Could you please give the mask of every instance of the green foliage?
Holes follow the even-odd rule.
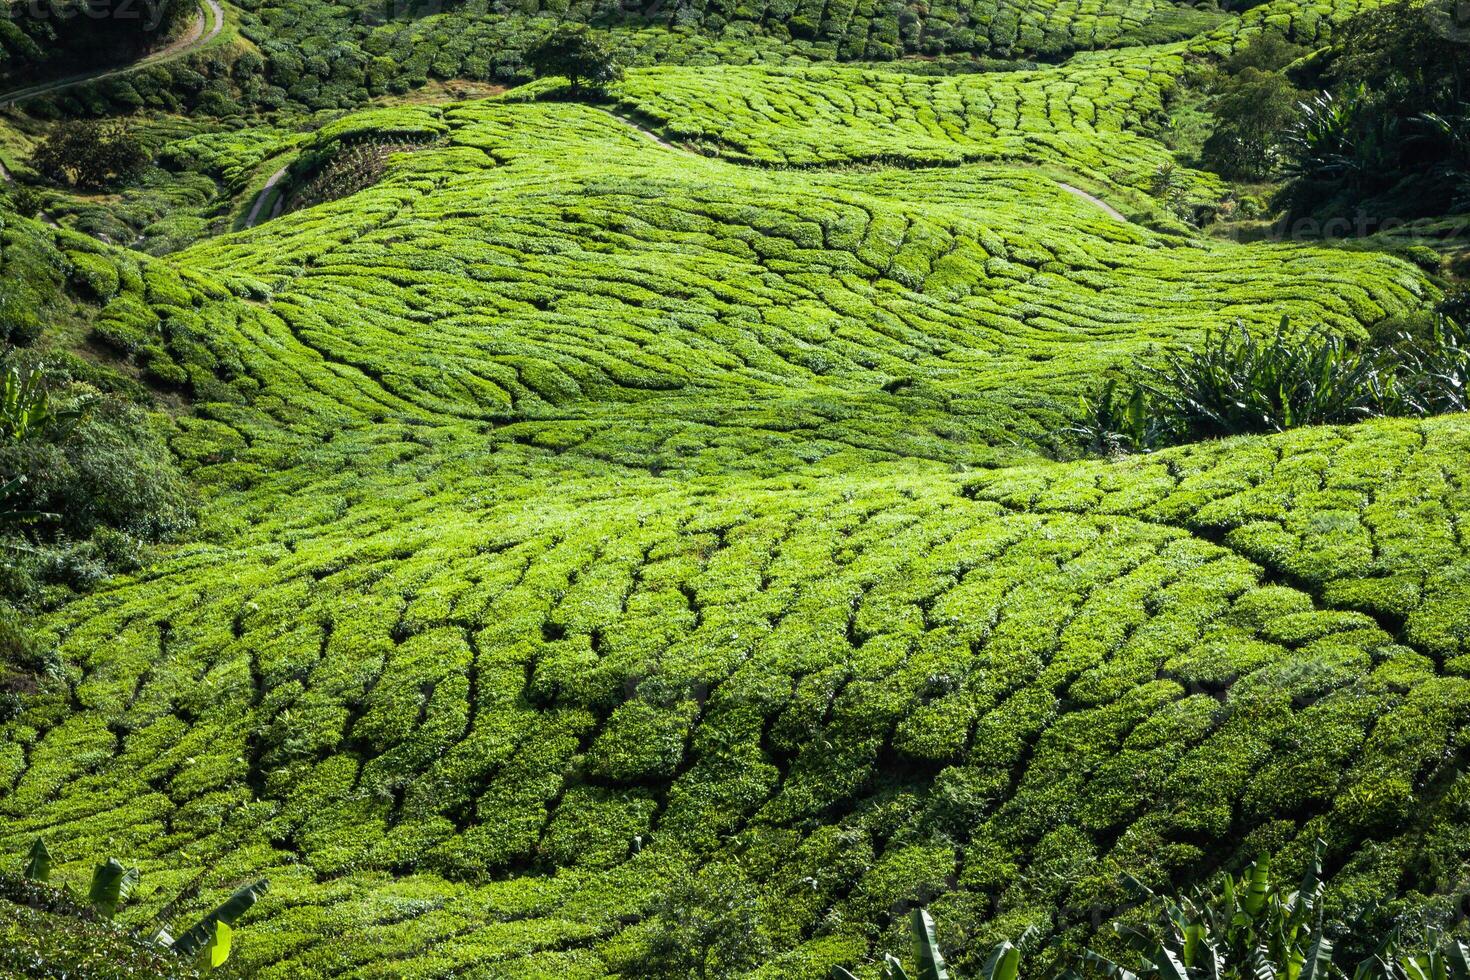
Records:
[[[1358,144],[1359,113],[1367,91],[1360,85],[1337,97],[1325,90],[1300,104],[1301,117],[1288,138],[1289,158],[1287,174],[1296,180],[1319,181],[1341,179],[1360,166]]]
[[[1297,213],[1351,214],[1367,205],[1402,216],[1442,214],[1470,203],[1470,113],[1466,109],[1466,92],[1470,85],[1470,59],[1465,58],[1463,13],[1452,0],[1392,0],[1360,14],[1344,25],[1316,67],[1337,96],[1320,95],[1305,107],[1305,116],[1292,142],[1292,184],[1286,196]]]
[[[1202,345],[1164,353],[1155,363],[1135,367],[1135,378],[1125,386],[1110,378],[1094,396],[1081,399],[1083,422],[1066,430],[1095,455],[1150,451],[1164,445],[1214,437],[1285,431],[1300,426],[1351,422],[1406,410],[1403,375],[1408,369],[1427,390],[1449,392],[1449,373],[1442,380],[1385,358],[1377,350],[1355,347],[1334,336],[1291,331],[1289,318],[1283,317],[1275,331],[1262,340],[1243,325],[1206,336]],[[1457,355],[1436,341],[1431,348],[1443,357],[1444,371],[1451,372]]]
[[[63,443],[86,416],[86,403],[74,404],[65,408],[52,406],[51,383],[42,364],[11,361],[0,375],[0,439],[15,443],[45,439]]]
[[[423,148],[419,143],[408,143],[365,142],[343,147],[300,187],[292,192],[284,210],[293,211],[348,197],[377,183],[386,171],[391,156],[397,153],[410,152]]]
[[[1393,356],[1401,363],[1404,375],[1403,398],[1413,412],[1427,415],[1470,410],[1470,329],[1465,322],[1444,314],[1435,316],[1428,336],[1401,335],[1392,349]]]
[[[180,533],[192,525],[190,496],[156,423],[144,411],[117,398],[81,388],[67,393],[67,403],[53,410],[48,399],[39,412],[34,402],[26,415],[25,439],[12,436],[18,430],[5,415],[9,444],[0,445],[0,480],[20,481],[11,500],[23,502],[24,509],[56,514],[55,529],[77,538],[87,537],[101,527],[115,528],[144,539],[156,540]]]
[[[1174,441],[1178,438],[1178,426],[1174,420],[1158,411],[1157,400],[1149,388],[1137,383],[1121,387],[1116,378],[1109,378],[1093,397],[1085,395],[1080,398],[1081,422],[1064,429],[1065,433],[1075,437],[1085,451],[1093,455],[1108,457],[1135,452],[1148,452]]]
[[[1270,175],[1278,164],[1279,144],[1297,116],[1297,107],[1307,97],[1281,75],[1246,67],[1231,79],[1210,106],[1220,122],[1202,148],[1203,158],[1210,167],[1227,178],[1249,180],[1260,180]]]
[[[136,179],[148,164],[151,156],[140,140],[126,124],[113,122],[76,121],[60,125],[51,131],[32,153],[30,163],[46,179],[84,189],[96,189]]]
[[[1200,348],[1165,354],[1148,385],[1158,404],[1192,438],[1255,432],[1279,432],[1296,426],[1356,421],[1383,413],[1396,397],[1393,381],[1370,353],[1355,349],[1337,337],[1293,333],[1285,316],[1274,333],[1263,341],[1243,326],[1207,337]]]
[[[1081,421],[1063,430],[1091,454],[1105,456],[1144,451],[1198,439],[1258,432],[1277,432],[1303,425],[1347,423],[1379,415],[1429,415],[1470,410],[1470,342],[1465,325],[1448,315],[1428,315],[1429,327],[1420,330],[1415,319],[1396,321],[1397,329],[1380,330],[1368,345],[1349,345],[1335,337],[1291,332],[1287,317],[1269,339],[1261,341],[1243,327],[1206,340],[1203,346],[1165,354],[1159,363],[1135,366],[1135,378],[1124,386],[1109,378],[1094,396],[1081,398]]]
[[[237,889],[220,905],[175,940],[162,928],[146,945],[166,949],[187,961],[197,960],[202,971],[208,974],[229,960],[234,925],[269,889],[269,881],[262,879]],[[112,920],[137,886],[141,875],[137,868],[127,868],[115,859],[109,859],[95,867],[88,892],[89,911],[104,920]],[[45,908],[84,917],[88,911],[74,906],[59,894],[50,894],[44,889],[8,888],[0,887],[0,897],[39,909]],[[33,842],[24,877],[29,882],[44,883],[50,878],[52,858],[44,841],[38,838]],[[121,969],[126,964],[113,964]]]
[[[30,880],[43,883],[49,881],[51,871],[52,859],[44,840],[37,838],[31,848],[24,871],[24,876]]]
[[[718,977],[739,975],[759,965],[774,952],[767,934],[759,895],[737,867],[714,866],[673,883],[653,921],[655,927],[647,940],[646,951],[635,965],[636,975],[653,978]]]
[[[9,976],[60,980],[73,977],[85,977],[89,980],[130,980],[143,976],[154,980],[196,980],[199,974],[165,951],[160,950],[128,932],[88,916],[86,910],[69,907],[59,891],[31,885],[10,876],[0,877],[0,970]]]
[[[102,65],[126,64],[172,34],[184,21],[194,16],[195,6],[187,0],[161,0],[145,8],[115,0],[56,0],[43,4],[29,4],[15,8],[7,17],[6,30],[0,32],[0,83],[9,88]]]
[[[231,930],[242,916],[270,889],[268,880],[262,879],[238,888],[224,902],[175,940],[172,945],[173,950],[186,958],[201,955],[207,956],[211,968],[220,966],[229,956]]]
[[[1007,9],[680,9],[684,31],[606,25],[630,68],[611,108],[658,129],[665,147],[603,109],[536,95],[303,120],[302,130],[181,140],[158,179],[253,186],[287,161],[392,132],[433,141],[346,196],[153,259],[39,227],[63,275],[107,304],[87,325],[101,353],[168,387],[176,418],[148,423],[189,475],[199,534],[87,595],[38,584],[29,622],[58,667],[12,702],[0,742],[0,848],[17,859],[41,830],[75,853],[137,852],[149,884],[119,918],[172,920],[168,894],[207,910],[239,883],[269,873],[275,888],[232,941],[230,966],[251,977],[820,975],[839,962],[868,977],[910,944],[897,910],[928,904],[955,974],[1010,979],[1020,961],[1091,942],[1090,911],[1119,904],[1124,873],[1159,882],[1322,834],[1334,842],[1346,902],[1378,895],[1404,913],[1425,907],[1464,856],[1464,790],[1453,774],[1465,713],[1463,419],[1391,420],[1170,449],[1139,458],[1052,464],[1038,452],[1087,389],[1152,350],[1194,347],[1243,318],[1258,338],[1283,314],[1345,337],[1435,300],[1422,270],[1384,254],[1282,242],[1247,247],[1198,237],[1146,196],[1169,152],[1153,137],[1182,75],[1269,29],[1315,43],[1348,6],[1270,3],[1167,49],[1107,51],[1007,72],[796,63],[933,46],[947,17],[954,48],[1101,45],[1147,27],[1059,3]],[[353,7],[259,2],[240,13],[260,58],[224,78],[269,105],[335,108],[437,77],[519,77],[541,19],[466,9],[370,20]],[[125,541],[47,559],[34,576],[96,582],[101,547],[127,554]],[[1220,196],[1219,180],[1177,167],[1174,189],[1191,216]],[[1156,226],[1120,220],[1073,191],[1087,188]],[[993,944],[1033,924],[1058,947]],[[188,891],[201,865],[232,885]],[[66,450],[112,409],[100,403]],[[223,77],[201,65],[199,91]]]
[[[126,867],[115,859],[110,858],[95,868],[88,891],[88,900],[99,916],[111,920],[130,896],[139,879],[139,869]]]
[[[918,980],[949,980],[949,973],[939,945],[933,920],[927,911],[921,908],[911,910],[911,928],[913,947],[913,955],[916,965]],[[1014,980],[1014,970],[1010,964],[1014,950],[1009,950],[1000,954],[996,966],[987,972],[987,978],[995,977],[999,980]]]
[[[1298,887],[1291,889],[1272,874],[1269,859],[1262,857],[1249,864],[1238,878],[1227,874],[1216,891],[1196,887],[1180,896],[1158,898],[1159,918],[1150,928],[1115,923],[1113,929],[1139,957],[1137,967],[1120,965],[1088,949],[1082,960],[1109,977],[1164,977],[1176,980],[1195,978],[1256,978],[1274,976],[1326,978],[1330,975],[1333,945],[1324,933],[1322,920],[1325,885],[1322,875],[1323,844],[1318,842]],[[1149,890],[1142,889],[1149,899],[1157,898]]]
[[[586,28],[573,25],[562,25],[532,46],[526,53],[526,62],[538,78],[549,76],[562,76],[568,80],[571,93],[575,98],[580,92],[583,81],[596,91],[621,78],[621,68],[606,41]]]

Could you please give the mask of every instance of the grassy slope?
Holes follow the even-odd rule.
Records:
[[[277,884],[239,938],[240,967],[252,977],[637,975],[661,895],[693,868],[710,882],[744,878],[779,957],[768,976],[810,976],[900,944],[888,917],[894,904],[929,894],[963,966],[982,940],[1036,923],[1070,933],[1120,900],[1119,870],[1156,882],[1197,877],[1237,853],[1329,839],[1343,899],[1432,886],[1465,859],[1459,750],[1466,709],[1461,477],[1470,429],[1461,419],[1371,425],[1196,447],[1124,464],[1042,462],[1034,450],[1102,371],[1158,343],[1182,342],[1239,316],[1264,325],[1282,313],[1349,331],[1434,296],[1413,268],[1387,257],[1302,246],[1206,244],[1113,221],[1034,171],[990,164],[867,173],[752,169],[661,148],[596,108],[487,102],[372,117],[444,138],[437,148],[402,157],[378,188],[156,261],[69,239],[121,268],[101,330],[198,400],[175,442],[208,497],[203,539],[47,618],[71,671],[69,687],[38,699],[0,742],[0,851],[15,854],[43,832],[75,881],[101,850],[136,857],[149,884],[138,917],[213,866],[200,906],[239,879],[268,873]],[[351,137],[351,119],[316,138]]]

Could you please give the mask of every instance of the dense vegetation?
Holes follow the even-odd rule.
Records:
[[[273,887],[242,915],[227,971],[264,980],[306,977],[791,977],[921,975],[930,940],[911,945],[911,909],[961,977],[1055,976],[1068,965],[1115,976],[1208,968],[1170,910],[1197,917],[1232,968],[1260,941],[1291,978],[1299,939],[1329,936],[1348,965],[1367,937],[1397,936],[1391,964],[1458,947],[1417,937],[1458,926],[1470,845],[1470,643],[1465,302],[1445,275],[1451,235],[1416,224],[1401,238],[1242,241],[1239,227],[1297,213],[1308,174],[1291,140],[1342,101],[1338,73],[1395,29],[1352,18],[1377,5],[1274,0],[1242,10],[1119,3],[976,6],[378,9],[267,0],[232,9],[220,43],[46,96],[0,118],[0,156],[14,176],[0,230],[0,486],[5,486],[5,693],[0,719],[0,851],[13,866],[44,836],[58,885],[84,890],[101,855],[126,855],[142,874],[111,935],[0,880],[0,928],[58,964],[91,947],[115,964],[146,962],[152,923],[195,921],[261,877]],[[1296,888],[1271,891],[1269,928],[1194,887],[1259,877],[1263,854]],[[125,134],[123,165],[56,173],[104,143],[85,134]],[[1387,192],[1367,182],[1319,187],[1313,215]],[[1443,160],[1403,156],[1388,189],[1432,186]],[[1453,195],[1414,214],[1453,223]]]
[[[8,4],[5,16],[0,17],[0,82],[10,87],[93,67],[130,62],[166,40],[195,15],[196,5],[189,0],[149,0],[145,4],[128,0],[38,0],[34,2]]]

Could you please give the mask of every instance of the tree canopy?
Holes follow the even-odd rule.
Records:
[[[580,25],[561,25],[528,50],[527,62],[537,77],[562,76],[567,77],[572,95],[580,94],[583,81],[595,89],[621,78],[621,68],[610,48],[602,37]]]

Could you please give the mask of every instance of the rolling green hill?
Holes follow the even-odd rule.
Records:
[[[189,910],[263,875],[273,886],[238,931],[233,970],[248,977],[689,977],[704,957],[709,976],[822,977],[836,964],[875,978],[878,954],[905,949],[903,909],[927,901],[958,971],[973,976],[988,944],[1033,926],[1059,943],[1035,961],[1042,976],[1128,902],[1125,874],[1155,886],[1200,881],[1243,857],[1271,851],[1289,868],[1326,840],[1334,913],[1376,902],[1410,917],[1452,899],[1470,854],[1465,759],[1470,710],[1467,418],[1386,420],[1197,444],[1121,460],[1065,460],[1056,440],[1103,375],[1238,322],[1264,332],[1282,318],[1352,338],[1440,299],[1440,285],[1406,260],[1364,248],[1213,240],[1160,213],[1149,179],[1171,157],[1156,130],[1182,75],[1262,29],[1311,39],[1350,10],[1277,1],[1239,16],[1211,13],[1196,36],[1012,71],[938,75],[854,65],[658,65],[630,70],[598,106],[557,100],[548,82],[499,98],[379,108],[331,119],[177,135],[164,152],[220,184],[239,211],[270,171],[295,179],[364,140],[402,147],[373,186],[157,257],[7,214],[0,273],[67,279],[95,310],[84,349],[170,394],[169,442],[200,497],[198,533],[36,618],[64,673],[0,727],[0,854],[13,861],[40,835],[57,855],[57,878],[80,884],[102,852],[138,862],[145,885],[121,919],[141,924],[183,892]],[[1047,53],[1120,45],[1130,30],[1202,12],[1158,5],[1093,12],[1084,4],[983,19],[934,6],[908,49],[971,30],[976,50]],[[863,29],[838,29],[839,12],[772,9],[700,16],[824,25],[808,43],[896,44],[908,8],[867,12]],[[261,4],[241,25],[253,41],[294,30]],[[1226,192],[1218,177],[1188,170],[1189,193],[1206,203]]]

